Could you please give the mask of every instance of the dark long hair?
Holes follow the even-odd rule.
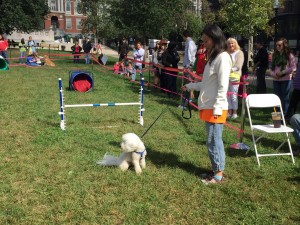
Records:
[[[288,63],[290,56],[291,52],[289,46],[288,47],[288,42],[286,38],[280,37],[282,38],[277,39],[275,43],[282,41],[283,45],[283,54],[284,54],[287,61]],[[278,50],[275,47],[274,55],[276,54],[280,54]]]
[[[204,34],[206,35],[213,40],[214,45],[211,51],[209,59],[209,64],[221,53],[225,51],[226,51],[227,46],[226,43],[226,39],[220,27],[214,24],[209,24],[204,27],[202,34]]]

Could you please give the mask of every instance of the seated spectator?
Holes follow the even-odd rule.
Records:
[[[290,99],[289,106],[287,112],[285,116],[285,119],[288,121],[291,117],[291,116],[295,114],[298,104],[300,101],[300,63],[298,63],[298,67],[296,73],[296,74],[293,78],[293,90]]]
[[[27,57],[26,64],[30,66],[40,66],[44,64],[38,56],[37,53],[33,53],[35,54],[32,54]]]
[[[125,70],[125,76],[129,78],[131,78],[131,77],[136,75],[136,71],[134,67],[133,68],[133,63],[130,61],[128,61],[128,64]]]
[[[118,74],[120,65],[119,66],[119,62],[115,62],[114,67],[113,65],[114,74]]]
[[[293,135],[295,139],[298,149],[292,152],[296,155],[299,155],[300,153],[300,114],[295,114],[290,118],[290,122],[291,126],[294,130]]]

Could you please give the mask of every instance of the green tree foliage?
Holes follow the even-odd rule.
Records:
[[[110,14],[115,26],[120,31],[120,35],[129,36],[135,36],[145,38],[166,38],[171,31],[181,32],[189,21],[190,15],[186,12],[191,9],[191,1],[187,0],[109,0],[110,8]]]
[[[14,29],[26,32],[30,32],[30,31],[43,29],[44,25],[44,18],[49,12],[47,1],[43,0],[24,0],[20,1],[14,0],[0,0],[0,13],[1,17],[0,24],[0,33],[11,33]]]
[[[115,37],[119,34],[118,33],[114,26],[112,18],[114,17],[110,13],[108,1],[104,0],[83,0],[79,3],[78,7],[82,12],[83,13],[87,15],[87,18],[83,21],[82,22],[82,33],[92,33],[96,35],[98,38],[103,37],[110,38]]]
[[[273,15],[273,1],[267,0],[223,0],[224,6],[220,11],[220,17],[222,18],[225,25],[225,31],[234,35],[240,34],[245,37],[249,37],[256,34],[259,31],[268,31],[269,27],[268,23],[270,19]]]

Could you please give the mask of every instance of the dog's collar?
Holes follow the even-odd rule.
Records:
[[[142,158],[146,150],[145,148],[143,152],[140,152],[134,151],[134,153],[139,154],[141,157]]]

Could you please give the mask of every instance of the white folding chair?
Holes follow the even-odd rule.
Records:
[[[248,114],[250,125],[252,136],[253,143],[258,164],[260,166],[259,158],[265,156],[275,156],[290,155],[293,163],[295,163],[291,146],[289,138],[289,134],[293,132],[292,128],[286,126],[284,115],[283,116],[281,102],[278,96],[274,94],[249,94],[246,99],[246,106]],[[282,119],[283,123],[280,128],[274,128],[274,124],[253,125],[251,117],[250,108],[272,108],[274,107],[279,107],[280,109]],[[257,142],[262,138],[269,134],[277,134],[280,133],[285,133],[285,138],[284,142],[280,144],[276,150],[279,150],[287,141],[289,149],[289,153],[262,154],[259,154],[257,148]],[[259,131],[259,137],[255,139],[254,131]],[[270,116],[271,118],[271,113]]]

